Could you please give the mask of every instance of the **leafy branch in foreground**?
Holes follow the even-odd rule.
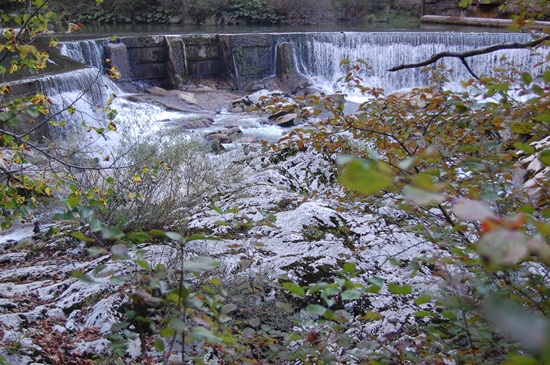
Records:
[[[464,82],[465,91],[455,92],[432,86],[386,95],[380,90],[362,86],[361,66],[343,62],[350,69],[342,84],[364,93],[367,98],[354,113],[347,113],[335,100],[342,96],[299,98],[295,107],[306,117],[328,115],[292,132],[282,140],[282,147],[314,146],[327,155],[340,154],[340,182],[349,189],[352,199],[364,199],[366,206],[386,204],[405,213],[406,219],[397,222],[437,245],[448,255],[441,258],[418,258],[419,262],[432,266],[435,275],[441,278],[445,288],[437,294],[436,302],[446,314],[444,322],[430,322],[431,314],[424,313],[428,324],[419,330],[427,336],[423,346],[443,346],[443,353],[451,354],[455,361],[470,363],[489,362],[515,363],[524,358],[527,364],[548,362],[550,340],[544,331],[550,329],[547,282],[550,271],[550,215],[548,193],[550,185],[547,173],[550,164],[548,143],[550,106],[550,73],[547,56],[541,59],[536,70],[524,70],[503,60],[503,66],[495,70],[494,76],[480,75],[478,79]],[[445,85],[449,71],[441,66],[432,72],[432,85]],[[542,329],[536,334],[540,340],[533,344],[532,337],[520,328],[527,322]],[[530,45],[541,45],[549,40],[546,35]],[[484,52],[491,49],[472,51],[471,56]],[[427,334],[437,330],[438,339]],[[432,62],[446,56],[440,53]],[[518,96],[530,96],[526,101]]]
[[[41,198],[53,196],[60,188],[64,180],[72,180],[74,171],[95,170],[115,167],[122,168],[114,159],[110,167],[101,166],[89,157],[90,163],[74,162],[74,148],[67,148],[67,143],[61,148],[51,145],[44,145],[48,132],[52,127],[64,128],[67,124],[62,115],[73,115],[77,110],[76,105],[92,88],[101,76],[99,73],[79,95],[65,105],[53,109],[53,100],[42,91],[26,96],[12,95],[12,89],[17,89],[17,84],[30,75],[37,75],[48,70],[49,54],[47,50],[38,48],[44,43],[38,41],[38,36],[49,37],[48,47],[57,47],[57,38],[50,36],[48,26],[57,19],[57,14],[48,10],[49,1],[41,0],[29,0],[27,7],[18,7],[20,11],[8,14],[0,10],[1,23],[11,27],[2,29],[0,45],[0,78],[13,81],[0,85],[0,203],[2,228],[9,228],[16,218],[33,220],[32,210],[37,207]],[[90,115],[84,123],[89,133],[93,132],[102,137],[109,131],[115,131],[117,127],[113,120],[117,113],[109,110],[115,96],[113,94],[110,99],[105,101],[108,123],[106,127],[94,127]]]

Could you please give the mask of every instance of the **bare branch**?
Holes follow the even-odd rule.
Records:
[[[468,70],[476,79],[477,77],[471,70],[465,61],[466,58],[491,53],[501,50],[512,49],[526,49],[535,47],[540,45],[544,42],[550,40],[550,35],[545,35],[547,36],[540,37],[528,42],[522,43],[508,43],[498,44],[483,48],[480,48],[463,52],[442,52],[437,54],[425,61],[412,64],[405,64],[394,67],[387,71],[394,72],[400,70],[412,68],[416,68],[430,65],[444,58],[459,58],[463,64],[467,67]]]

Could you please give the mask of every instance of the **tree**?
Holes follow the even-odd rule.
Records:
[[[18,11],[11,13],[0,12],[2,23],[9,27],[3,28],[2,39],[0,46],[0,75],[5,82],[0,86],[0,141],[2,147],[0,153],[2,159],[0,165],[0,207],[2,211],[1,222],[2,228],[9,228],[16,219],[33,219],[32,209],[36,207],[41,197],[51,197],[58,188],[63,176],[59,174],[62,167],[70,170],[101,169],[97,164],[88,166],[72,163],[65,152],[41,145],[31,138],[32,134],[49,124],[64,126],[65,122],[55,120],[63,110],[73,114],[76,110],[75,100],[60,111],[52,112],[52,101],[44,93],[38,92],[23,96],[12,95],[12,89],[17,87],[17,80],[22,77],[37,75],[49,69],[49,53],[47,49],[57,46],[57,39],[49,35],[49,26],[58,19],[56,13],[48,11],[49,2],[45,0],[29,0],[28,2],[20,1],[12,7]],[[100,135],[111,129],[117,129],[112,120],[117,113],[108,113],[111,123],[105,128],[95,128],[88,125],[88,131]],[[116,78],[116,67],[111,75]]]

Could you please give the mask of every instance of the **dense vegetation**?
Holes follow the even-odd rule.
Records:
[[[187,0],[183,1],[163,0],[148,1],[144,0],[105,0],[101,6],[96,6],[92,0],[75,0],[69,8],[64,1],[52,0],[50,6],[59,16],[59,21],[77,23],[133,23],[137,24],[152,23],[164,23],[179,24],[186,23],[203,24],[207,23],[230,24],[324,24],[345,21],[359,22],[368,21],[387,22],[396,12],[405,15],[418,15],[418,7],[412,7],[397,0],[382,2],[371,0],[362,1],[352,0],[323,0],[317,1],[307,0],[303,1],[283,0]],[[0,4],[0,9],[13,10],[19,7],[8,0],[2,0]]]
[[[110,214],[117,208],[132,207],[132,199],[139,199],[140,207],[154,203],[143,189],[172,180],[173,167],[163,161],[139,166],[133,155],[147,156],[147,145],[126,155],[132,162],[106,178],[103,185],[94,180],[87,186],[78,170],[102,171],[95,164],[90,167],[63,158],[28,138],[38,123],[52,123],[49,99],[41,93],[21,98],[11,98],[9,86],[1,85],[0,127],[2,150],[0,205],[4,227],[33,213],[31,209],[58,190],[63,192],[67,213],[58,218],[77,220],[86,230],[73,232],[71,237],[98,245],[90,253],[111,251],[113,259],[132,262],[141,269],[112,278],[132,289],[131,306],[111,330],[112,352],[97,360],[101,363],[125,363],[127,341],[142,338],[143,363],[153,362],[146,352],[154,348],[166,364],[176,342],[195,345],[190,353],[179,354],[183,363],[251,364],[286,363],[315,364],[346,363],[378,364],[461,363],[547,364],[550,360],[550,282],[550,214],[548,188],[550,101],[550,58],[537,55],[540,46],[549,46],[549,32],[537,34],[532,56],[541,58],[536,70],[524,70],[503,60],[495,76],[477,75],[464,83],[467,91],[453,93],[440,88],[450,70],[440,67],[426,69],[432,73],[431,84],[404,95],[385,95],[383,90],[366,88],[362,81],[365,65],[344,60],[341,65],[350,70],[343,84],[373,97],[349,115],[343,111],[343,94],[327,97],[316,96],[300,99],[292,106],[302,117],[323,116],[311,129],[297,129],[272,148],[275,158],[313,149],[333,162],[339,156],[340,182],[350,190],[344,198],[357,205],[386,204],[403,211],[401,223],[441,249],[441,256],[412,258],[409,263],[395,262],[396,266],[409,265],[415,273],[426,269],[444,288],[436,295],[414,293],[410,284],[384,283],[374,277],[367,283],[361,282],[355,265],[347,263],[330,280],[300,284],[284,278],[274,283],[246,270],[254,258],[240,262],[240,272],[229,285],[216,275],[217,262],[209,257],[184,258],[185,244],[208,237],[155,230],[135,232],[146,223],[124,225]],[[49,55],[32,44],[56,17],[41,0],[27,2],[31,12],[19,17],[3,14],[5,20],[16,22],[28,32],[4,31],[0,59],[9,59],[10,67],[0,69],[1,74],[27,68],[36,73],[43,69]],[[413,317],[420,319],[394,338],[371,338],[355,330],[381,317],[380,313],[363,308],[358,315],[359,303],[383,289],[418,305],[434,303],[433,310],[418,310]],[[152,240],[163,242],[174,252],[174,267],[151,264],[136,244]],[[230,233],[236,234],[254,223],[238,216],[238,207],[229,212],[213,206]],[[108,130],[116,130],[116,113],[108,107],[109,123],[103,128],[86,127],[89,133],[103,134]],[[514,19],[520,29],[536,16],[527,9]],[[117,1],[127,12],[140,7]],[[92,283],[95,278],[79,273],[80,279]],[[211,178],[205,178],[198,186],[208,188]],[[41,164],[32,161],[37,155],[49,163]],[[213,15],[208,13],[194,19],[202,21]],[[187,146],[190,151],[200,151],[200,146]],[[22,132],[12,128],[18,125],[28,128]],[[265,224],[270,224],[270,215],[265,213]],[[96,275],[107,268],[98,267]]]

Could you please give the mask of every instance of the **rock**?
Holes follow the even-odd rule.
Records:
[[[230,143],[232,142],[231,137],[230,138],[227,134],[221,133],[211,133],[204,136],[204,138],[208,141],[217,141],[220,143]]]
[[[213,140],[209,142],[212,150],[215,154],[219,154],[225,152],[226,152],[226,150],[223,146],[221,142],[218,140]]]
[[[242,135],[242,131],[237,127],[230,128],[223,130],[219,130],[208,133],[203,137],[209,141],[217,140],[221,143],[230,143],[234,141],[238,136]]]
[[[170,126],[179,127],[187,129],[193,129],[206,128],[212,126],[214,123],[214,119],[210,117],[206,117],[204,118],[191,120],[185,119],[179,119],[167,121]]]
[[[160,87],[156,86],[153,86],[153,87],[146,89],[146,91],[154,95],[164,96],[169,94],[169,91]]]
[[[236,100],[231,103],[231,111],[239,111],[237,112],[248,111],[252,107],[260,107],[264,104],[264,100],[268,98],[284,96],[283,92],[279,90],[271,91],[263,89],[252,94],[248,95]]]
[[[196,105],[198,102],[194,95],[194,94],[187,92],[179,90],[173,90],[170,92],[173,96],[174,95],[180,99],[181,100],[187,102],[187,103]]]
[[[275,124],[281,127],[291,127],[295,125],[296,119],[299,116],[295,113],[289,113],[278,117],[275,121],[274,125]]]
[[[153,95],[162,96],[173,96],[184,102],[194,105],[198,103],[197,99],[195,98],[194,94],[180,90],[167,90],[157,86],[152,87],[145,90]]]
[[[12,253],[0,255],[0,265],[7,264],[16,264],[20,263],[24,261],[27,255],[27,253],[23,252],[21,253]]]

